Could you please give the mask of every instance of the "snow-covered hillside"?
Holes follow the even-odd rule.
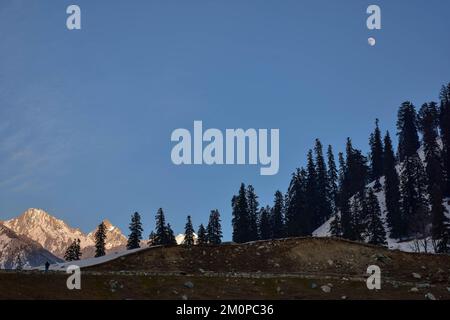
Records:
[[[56,271],[66,271],[69,266],[74,265],[81,267],[79,268],[92,266],[104,263],[124,256],[144,250],[148,250],[149,249],[159,247],[155,246],[150,247],[146,246],[141,246],[141,248],[130,250],[122,250],[114,251],[104,256],[95,258],[95,257],[74,261],[62,262],[51,264],[49,270]],[[42,264],[33,269],[37,270],[45,270],[45,266]]]
[[[380,207],[382,213],[382,217],[387,237],[388,247],[391,249],[397,249],[403,251],[410,252],[414,252],[418,250],[416,241],[403,241],[401,242],[397,239],[391,238],[389,229],[387,225],[386,218],[386,204],[384,190],[385,178],[381,176],[380,181],[382,187],[380,192],[374,192],[377,197]],[[335,217],[332,217],[321,226],[313,232],[313,236],[320,237],[331,237],[330,226]],[[427,246],[426,251],[423,246],[420,247],[420,251],[434,252],[433,251],[432,239],[425,239],[423,244]],[[447,215],[450,220],[450,199],[445,199],[443,203],[447,210]],[[424,162],[424,155],[423,148],[418,149],[419,158]],[[375,180],[367,185],[367,188],[374,188]],[[400,174],[401,166],[397,164],[396,168],[398,173]],[[440,139],[437,143],[442,146]]]

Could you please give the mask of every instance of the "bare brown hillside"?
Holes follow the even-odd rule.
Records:
[[[67,274],[63,272],[0,272],[0,298],[15,299],[204,299],[431,299],[450,299],[450,256],[406,253],[337,239],[317,238],[297,238],[271,241],[261,241],[245,244],[224,244],[216,246],[196,246],[189,248],[183,246],[153,247],[101,264],[82,269],[82,289],[69,291],[66,287]],[[368,290],[365,282],[367,266],[376,264],[381,268],[381,290]]]
[[[224,244],[217,246],[195,246],[191,248],[180,246],[150,248],[146,250],[99,265],[88,268],[85,270],[98,271],[136,271],[159,272],[180,272],[192,274],[213,273],[242,273],[299,274],[312,275],[312,274],[361,277],[365,276],[367,267],[374,264],[380,267],[384,276],[406,281],[415,279],[411,273],[420,273],[434,281],[447,281],[450,274],[450,256],[444,255],[419,254],[388,250],[383,248],[338,239],[326,238],[291,238],[272,241],[261,241],[245,244]]]

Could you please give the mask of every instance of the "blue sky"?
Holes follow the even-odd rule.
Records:
[[[382,129],[394,132],[397,108],[406,99],[418,105],[429,100],[436,100],[440,86],[450,81],[449,2],[444,0],[382,1],[273,1],[240,0],[224,1],[122,1],[47,1],[1,0],[0,5],[0,165],[0,220],[14,217],[30,207],[42,208],[84,231],[92,230],[103,218],[108,218],[126,233],[131,213],[138,210],[143,217],[146,237],[154,225],[156,208],[163,207],[177,234],[183,230],[186,215],[191,214],[196,228],[200,222],[206,223],[210,210],[218,208],[222,217],[225,240],[231,238],[231,198],[242,182],[253,184],[262,204],[270,204],[276,189],[286,191],[292,170],[305,164],[305,155],[317,136],[324,145],[333,144],[336,153],[343,149],[346,136],[352,137],[355,145],[367,152],[367,140],[375,118],[379,117]],[[171,144],[170,135],[175,128],[192,128],[194,120],[202,120],[205,128],[280,128],[280,170],[276,176],[259,176],[259,166],[174,166],[170,158]],[[82,9],[82,31],[68,31],[65,25],[66,7],[77,3]],[[370,31],[366,28],[366,7],[376,3],[382,8],[382,30]],[[376,37],[377,45],[371,48],[367,43],[368,36]]]

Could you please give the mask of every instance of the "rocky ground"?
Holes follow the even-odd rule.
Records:
[[[37,271],[21,272],[0,272],[0,298],[5,299],[143,299],[450,299],[450,256],[407,253],[342,240],[319,238],[303,238],[272,241],[261,241],[242,245],[228,244],[187,248],[182,246],[150,248],[106,263],[82,269],[82,290],[67,290],[66,285],[67,274],[54,272],[45,274]],[[367,290],[366,281],[368,265],[378,265],[381,270],[381,290]]]

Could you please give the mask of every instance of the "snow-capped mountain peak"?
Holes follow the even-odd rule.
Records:
[[[175,238],[178,245],[184,244],[183,243],[185,238],[185,234],[178,234]],[[194,243],[196,243],[198,238],[198,235],[195,233],[193,233]]]
[[[0,269],[16,269],[21,263],[21,267],[33,267],[45,264],[45,262],[53,263],[62,261],[46,250],[38,243],[24,236],[18,235],[16,233],[0,223]]]
[[[62,220],[56,218],[52,215],[41,209],[30,208],[16,218],[5,221],[4,225],[19,235],[25,236],[35,241],[53,254],[58,257],[63,258],[66,250],[74,239],[80,239],[80,244],[83,254],[83,258],[91,257],[94,253],[93,247],[95,246],[94,231],[88,234],[83,233],[80,229],[71,227]],[[124,247],[126,244],[126,239],[118,228],[113,226],[108,220],[103,221],[107,227],[106,249],[111,250],[118,247]]]
[[[118,249],[124,249],[126,245],[127,241],[127,239],[122,233],[120,229],[112,224],[109,220],[106,219],[102,221],[104,224],[106,228],[106,248],[107,250]],[[97,228],[91,232],[86,236],[90,239],[95,243],[95,234],[97,230]]]

